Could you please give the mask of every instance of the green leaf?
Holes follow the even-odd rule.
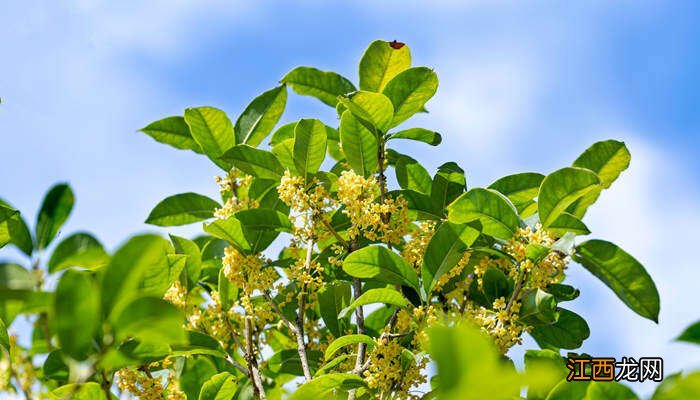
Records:
[[[269,144],[273,147],[285,140],[294,138],[294,130],[296,126],[297,122],[292,122],[283,125],[273,132]]]
[[[10,349],[10,341],[6,326],[2,319],[0,319],[0,346],[3,348],[9,353]]]
[[[140,294],[158,297],[162,297],[168,289],[180,276],[185,267],[187,256],[179,254],[167,254],[167,263],[165,266],[161,265],[153,265],[146,269],[141,283],[139,287]]]
[[[185,225],[212,218],[215,210],[222,207],[219,203],[205,196],[195,193],[189,192],[174,195],[166,198],[157,204],[146,219],[146,223],[158,226],[178,226]]]
[[[453,162],[448,162],[438,167],[438,170],[433,179],[430,196],[436,207],[441,210],[451,203],[465,191],[466,187],[466,180],[463,169]]]
[[[184,316],[174,305],[162,299],[154,297],[141,297],[126,305],[123,310],[116,319],[113,327],[117,333],[117,337],[120,341],[127,337],[132,337],[140,341],[148,343],[186,344],[186,336],[183,328]]]
[[[234,217],[229,217],[227,220],[221,220],[217,219],[208,224],[204,224],[204,231],[217,238],[225,240],[232,245],[238,250],[242,252],[249,252],[251,249],[251,245],[247,240],[243,229],[244,229],[240,221]]]
[[[11,233],[9,224],[11,220],[15,218],[19,215],[19,211],[15,210],[11,208],[0,205],[0,248],[11,242],[12,238],[12,233]]]
[[[606,189],[618,178],[622,171],[628,168],[631,159],[631,155],[624,142],[612,140],[596,142],[583,153],[574,161],[573,166],[588,169],[596,173],[600,179],[601,186]]]
[[[549,284],[546,291],[554,296],[557,302],[570,301],[575,299],[580,295],[580,291],[572,286],[564,284]]]
[[[360,89],[377,92],[381,92],[387,84],[390,81],[399,73],[409,68],[411,63],[411,57],[409,47],[404,45],[398,48],[392,47],[390,43],[385,41],[376,40],[367,48],[361,59],[359,69],[360,85]]]
[[[31,272],[20,265],[13,263],[8,263],[0,262],[0,290],[32,290],[36,282]]]
[[[586,169],[570,167],[566,167],[552,173],[543,180],[539,190],[538,205],[539,218],[545,228],[549,227],[574,201],[600,186],[600,181],[595,173]]]
[[[549,371],[550,379],[543,380],[540,385],[532,386],[528,387],[527,396],[527,400],[543,400],[552,389],[555,386],[568,375],[569,371],[564,360],[561,356],[558,351],[546,350],[526,350],[524,357],[525,370],[527,374],[540,374],[544,371]]]
[[[295,165],[299,174],[306,178],[310,175],[316,173],[324,160],[326,154],[327,138],[326,127],[321,121],[314,119],[301,119],[297,124],[294,131],[294,141],[293,152]]]
[[[356,299],[347,307],[342,310],[339,314],[339,318],[344,318],[357,308],[365,305],[379,303],[394,305],[400,307],[404,307],[409,304],[408,300],[403,295],[403,294],[394,289],[386,288],[378,288],[374,289],[369,289]]]
[[[524,323],[531,326],[544,325],[549,325],[555,323],[558,317],[556,298],[552,295],[539,289],[535,289],[526,293],[521,300],[521,307],[519,315],[519,320]]]
[[[9,243],[13,244],[25,254],[30,257],[34,248],[33,239],[25,220],[20,214],[8,215],[13,213],[14,207],[2,199],[0,199],[0,247],[1,247],[8,242],[7,236],[9,235]],[[5,210],[5,208],[13,209],[11,211]]]
[[[285,85],[281,85],[265,92],[254,99],[246,108],[236,121],[235,128],[236,144],[247,144],[253,147],[257,147],[261,143],[264,138],[268,136],[283,113],[286,104],[287,94]]]
[[[296,172],[296,167],[293,153],[294,139],[290,138],[291,139],[286,139],[275,145],[271,150],[271,151],[277,158],[283,167],[283,168],[292,172]]]
[[[397,139],[405,139],[418,141],[426,143],[430,145],[435,146],[439,145],[442,141],[442,136],[437,132],[422,128],[412,128],[404,130],[395,133],[389,136],[388,140]]]
[[[298,350],[294,349],[283,349],[272,355],[267,361],[269,371],[275,374],[288,374],[296,376],[303,376],[303,369]],[[310,369],[313,374],[320,364],[323,355],[320,351],[312,350],[307,350],[306,353]]]
[[[448,217],[449,221],[460,224],[478,220],[482,225],[482,232],[491,236],[502,239],[508,239],[513,236],[520,223],[519,218],[515,211],[505,198],[497,192],[490,189],[474,188],[463,194],[448,206]]]
[[[396,190],[388,193],[392,198],[396,198],[400,196],[405,199],[409,210],[416,213],[417,220],[439,220],[445,217],[443,210],[436,208],[435,204],[430,197],[412,190]]]
[[[567,349],[574,349],[578,348],[582,345],[584,340],[588,338],[590,334],[589,328],[585,320],[577,314],[571,311],[562,308],[558,308],[559,316],[556,322],[550,325],[535,326],[530,334],[542,348]]]
[[[665,377],[664,381],[659,385],[652,398],[652,400],[677,400],[696,399],[700,397],[700,371],[687,373],[682,376],[678,374]]]
[[[324,323],[335,337],[340,337],[343,333],[344,323],[338,316],[342,309],[349,305],[351,301],[351,290],[349,282],[336,281],[335,282],[327,283],[319,290],[317,295],[319,308],[319,312]]]
[[[333,373],[320,376],[309,381],[300,386],[288,399],[291,400],[304,400],[325,399],[332,398],[331,394],[339,390],[343,392],[361,387],[366,386],[365,381],[359,376],[355,374],[339,373]]]
[[[101,287],[102,303],[102,310],[107,315],[116,315],[126,303],[132,300],[137,295],[138,289],[146,272],[152,268],[168,268],[168,254],[170,250],[170,244],[160,236],[149,234],[133,237],[116,251],[103,271]]]
[[[540,186],[545,177],[544,175],[537,173],[520,173],[502,177],[487,187],[499,192],[509,198],[512,203],[516,205],[527,203],[538,196]]]
[[[657,323],[660,305],[658,292],[652,279],[642,265],[630,255],[614,244],[603,240],[590,240],[578,245],[573,258],[609,287],[628,307],[640,315]]]
[[[68,355],[77,360],[85,360],[92,349],[93,338],[101,324],[100,301],[100,294],[96,283],[89,272],[68,270],[61,277],[56,288],[54,312],[56,327],[56,331],[62,350]]]
[[[37,218],[36,231],[36,236],[38,249],[42,249],[47,247],[55,237],[67,219],[71,212],[74,204],[74,195],[70,187],[66,184],[57,184],[50,189],[45,196]]]
[[[69,369],[64,360],[65,357],[62,350],[58,349],[49,353],[43,364],[42,369],[43,377],[58,381],[68,381],[69,377]]]
[[[243,234],[246,240],[250,245],[250,251],[253,253],[261,252],[267,248],[278,235],[281,231],[291,231],[292,225],[287,215],[275,210],[261,209],[244,210],[236,213],[235,218],[239,220],[243,228]]]
[[[639,397],[628,387],[618,382],[614,381],[606,382],[592,381],[588,387],[585,400],[606,400],[610,399],[621,400],[639,400]]]
[[[401,155],[396,163],[395,167],[396,177],[398,182],[402,189],[406,189],[413,190],[420,193],[426,194],[430,194],[432,183],[431,177],[426,169],[416,160],[408,156]]]
[[[693,324],[687,327],[684,331],[676,340],[678,341],[682,341],[696,344],[700,344],[700,321],[698,321]]]
[[[189,127],[182,116],[172,116],[154,122],[143,128],[140,131],[150,136],[157,141],[161,143],[166,144],[179,149],[196,151],[198,153],[202,153],[202,149],[192,136]]]
[[[377,137],[379,137],[387,132],[391,125],[394,111],[393,106],[389,98],[382,94],[364,91],[358,91],[347,95],[346,97],[340,97],[339,100],[347,109],[353,115],[369,130]]]
[[[493,267],[488,267],[483,276],[482,281],[483,279],[482,289],[488,303],[491,304],[497,299],[502,297],[508,300],[512,293],[513,289],[513,281],[506,276],[500,269]]]
[[[538,263],[551,252],[550,248],[546,246],[540,245],[536,243],[532,242],[527,245],[526,250],[526,257],[531,260],[534,264]]]
[[[109,256],[104,249],[98,240],[88,233],[77,233],[70,236],[59,243],[53,252],[48,264],[49,272],[52,273],[56,271],[70,267],[77,267],[89,269],[97,269],[107,264],[109,260]]]
[[[429,295],[440,277],[451,270],[458,264],[464,253],[474,242],[480,234],[480,231],[466,224],[455,224],[445,220],[437,229],[427,246],[424,254],[421,274],[425,291]]]
[[[351,276],[366,279],[372,279],[389,284],[404,285],[414,288],[419,293],[418,277],[415,272],[402,257],[385,247],[374,245],[363,248],[352,253],[346,257],[343,266],[343,270]]]
[[[226,371],[213,376],[207,381],[204,384],[199,394],[198,400],[231,400],[234,396],[238,388],[235,377]]]
[[[574,161],[573,166],[589,169],[597,174],[601,182],[601,186],[583,196],[571,205],[567,210],[579,219],[583,217],[589,206],[595,202],[599,196],[601,191],[610,187],[613,182],[618,178],[622,171],[628,168],[631,159],[631,155],[623,142],[612,140],[609,140],[596,143],[590,147],[580,156]]]
[[[366,335],[360,334],[350,334],[338,338],[329,344],[325,352],[325,360],[328,361],[343,347],[359,343],[365,343],[370,348],[375,346],[374,339]]]
[[[226,151],[220,158],[225,162],[252,176],[262,179],[279,180],[284,173],[284,168],[273,152],[255,148],[245,144],[239,144]]]
[[[190,130],[191,135],[201,148],[204,153],[218,166],[227,171],[231,166],[219,160],[220,156],[235,144],[235,139],[233,126],[231,122],[224,112],[218,109],[211,107],[201,107],[197,108],[189,108],[185,110],[184,118]]]
[[[547,230],[555,236],[560,237],[569,232],[579,235],[586,235],[590,233],[590,231],[582,221],[574,216],[566,212],[562,212],[549,226]]]
[[[570,382],[563,378],[551,391],[546,398],[546,400],[574,400],[585,399],[586,397],[587,390],[591,382],[589,381],[572,381]]]
[[[217,369],[213,362],[209,358],[201,357],[193,357],[185,360],[181,375],[180,376],[180,388],[185,394],[187,399],[196,399],[203,385],[213,376],[217,373]]]
[[[426,67],[413,67],[405,70],[399,73],[387,83],[382,92],[385,95],[391,100],[394,110],[394,114],[391,125],[393,127],[397,126],[410,117],[423,109],[426,102],[435,95],[438,85],[438,78],[434,71]]]
[[[109,400],[101,387],[97,382],[87,382],[85,383],[73,383],[62,386],[55,389],[50,392],[50,398],[53,400],[60,400],[69,398],[73,400]]]
[[[378,143],[376,137],[355,118],[351,112],[347,111],[342,114],[340,125],[340,139],[345,156],[352,169],[359,175],[368,177],[374,173],[378,167]]]
[[[290,85],[295,92],[301,95],[306,95],[315,97],[324,103],[334,108],[338,102],[338,96],[347,94],[356,90],[355,86],[346,78],[334,72],[326,71],[322,71],[312,67],[301,66],[295,68],[282,78],[281,83]]]
[[[201,270],[202,258],[200,250],[196,243],[188,239],[170,234],[170,238],[176,253],[185,255],[187,256],[184,269],[188,280],[188,285],[190,288],[195,286],[197,283],[201,274]]]

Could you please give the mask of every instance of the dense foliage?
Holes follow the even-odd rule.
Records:
[[[566,280],[566,270],[575,262],[595,275],[638,315],[657,322],[660,297],[650,276],[635,258],[609,241],[579,238],[590,233],[583,220],[587,210],[630,164],[630,154],[624,143],[613,140],[594,143],[569,165],[546,175],[532,172],[505,176],[485,188],[467,188],[464,170],[455,162],[445,162],[432,175],[417,160],[392,148],[401,139],[438,146],[442,135],[430,129],[410,126],[410,117],[422,111],[439,86],[436,73],[427,67],[412,67],[409,48],[400,42],[374,41],[359,61],[359,86],[340,75],[310,67],[296,67],[281,79],[280,85],[256,97],[233,123],[223,111],[212,107],[188,108],[184,114],[153,122],[141,131],[166,145],[207,156],[219,169],[220,201],[193,192],[170,195],[153,208],[146,222],[163,228],[203,222],[201,235],[194,238],[148,234],[131,237],[111,255],[88,233],[76,233],[50,246],[72,210],[74,197],[69,185],[56,185],[46,195],[33,232],[10,203],[0,205],[0,245],[12,244],[27,256],[26,264],[0,263],[0,344],[3,356],[0,366],[0,390],[24,392],[27,398],[107,399],[120,393],[146,399],[234,399],[257,398],[322,399],[517,398],[527,385],[527,399],[637,398],[618,382],[567,383],[562,350],[578,350],[590,333],[585,319],[561,305],[577,298],[579,291]],[[275,128],[284,110],[289,88],[301,95],[313,96],[338,112],[334,127],[316,119],[304,119]],[[698,386],[698,374],[675,378],[655,395],[654,399],[681,398]],[[526,371],[517,371],[506,355],[528,333],[542,348],[526,353]],[[23,342],[6,331],[20,314],[28,315],[33,327]],[[700,327],[694,326],[680,337],[685,341],[700,342]],[[57,285],[47,285],[47,273]]]

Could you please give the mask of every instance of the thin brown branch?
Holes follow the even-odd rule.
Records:
[[[252,317],[247,316],[244,318],[245,322],[245,333],[246,343],[245,356],[249,371],[249,374],[252,378],[254,397],[258,399],[264,399],[266,398],[261,376],[254,350],[253,339],[253,330]]]

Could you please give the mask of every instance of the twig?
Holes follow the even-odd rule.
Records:
[[[321,218],[321,220],[328,231],[329,231],[333,234],[337,241],[341,243],[345,248],[349,248],[349,243],[344,239],[340,235],[330,224],[325,218]]]
[[[245,356],[249,371],[250,376],[252,377],[253,389],[254,398],[262,399],[266,398],[259,369],[258,367],[257,360],[254,353],[253,342],[253,334],[252,317],[247,316],[244,318],[245,322],[246,352]]]
[[[296,330],[295,334],[297,341],[297,348],[303,371],[306,381],[310,381],[312,377],[310,370],[306,349],[306,345],[304,337],[304,318],[306,295],[307,288],[305,283],[302,288],[302,292],[300,294],[298,311],[296,323]],[[314,242],[313,238],[309,238],[307,244],[307,250],[305,262],[305,268],[307,273],[310,273],[310,268]]]

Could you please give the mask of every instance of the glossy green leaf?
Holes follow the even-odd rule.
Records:
[[[681,375],[677,374],[665,377],[664,381],[660,383],[651,400],[678,400],[695,399],[700,398],[700,371],[696,371]]]
[[[567,210],[579,219],[583,217],[589,206],[593,204],[599,196],[601,191],[610,187],[613,182],[618,178],[622,171],[628,168],[631,158],[630,154],[623,141],[608,140],[595,143],[590,147],[574,161],[573,166],[589,169],[597,174],[600,179],[601,186],[593,190],[574,202]]]
[[[573,258],[609,287],[628,307],[640,315],[657,323],[660,305],[658,291],[652,279],[642,265],[630,255],[614,244],[603,240],[590,240],[578,245]]]
[[[438,227],[426,248],[424,254],[421,274],[424,288],[426,293],[429,294],[441,276],[448,272],[457,265],[464,253],[474,242],[480,234],[480,231],[466,224],[456,224],[446,221]]]
[[[271,137],[269,145],[274,147],[276,145],[287,139],[294,139],[294,130],[296,126],[297,122],[292,122],[283,125],[274,131]]]
[[[538,196],[540,186],[545,177],[544,175],[537,173],[520,173],[502,177],[487,187],[499,192],[509,198],[512,203],[516,205],[526,203]]]
[[[412,190],[397,190],[388,192],[388,195],[394,198],[400,196],[407,202],[407,206],[409,210],[416,213],[416,218],[419,220],[439,220],[445,217],[443,209],[436,207],[436,205],[429,196]]]
[[[179,226],[201,221],[212,218],[215,210],[222,207],[219,203],[205,196],[195,193],[189,192],[174,195],[166,198],[157,204],[146,219],[146,223],[158,226]]]
[[[366,386],[365,381],[359,376],[355,374],[341,373],[333,373],[320,376],[300,386],[288,399],[291,400],[307,400],[331,398],[332,393],[336,391],[345,391]]]
[[[463,169],[453,162],[448,162],[438,167],[438,170],[433,178],[430,196],[436,207],[441,210],[452,202],[466,190],[466,180]]]
[[[345,97],[339,97],[340,101],[352,115],[377,137],[386,133],[391,126],[394,112],[393,106],[389,98],[382,94],[364,91],[358,91],[350,94]]]
[[[579,235],[586,235],[590,233],[590,231],[586,225],[579,219],[572,215],[566,212],[563,212],[548,226],[547,231],[557,237],[561,237],[568,232],[570,232]]]
[[[346,78],[334,72],[328,71],[322,71],[312,67],[299,66],[295,68],[282,78],[281,82],[291,86],[296,93],[303,95],[313,96],[331,107],[335,107],[338,102],[338,96],[347,94],[356,90],[355,86]]]
[[[6,326],[3,320],[1,318],[0,320],[0,347],[4,348],[5,350],[9,352],[10,350],[10,341]]]
[[[348,163],[356,174],[368,177],[373,174],[378,168],[378,143],[376,137],[355,118],[351,112],[347,111],[342,114],[340,125],[340,139],[344,153]]]
[[[589,381],[572,381],[570,382],[563,378],[551,391],[546,398],[546,400],[585,400],[588,388],[591,382]]]
[[[460,224],[478,220],[482,225],[482,232],[491,236],[502,239],[508,239],[514,234],[520,223],[519,218],[515,211],[505,198],[497,192],[489,189],[478,188],[474,188],[463,194],[448,206],[448,217],[449,221]]]
[[[188,399],[196,399],[203,385],[213,376],[217,373],[217,369],[213,362],[209,358],[201,357],[186,358],[180,377],[180,389],[184,392]]]
[[[544,325],[549,325],[555,323],[558,317],[556,298],[552,295],[539,289],[535,289],[526,293],[521,300],[521,306],[519,316],[519,320],[524,323],[531,326]]]
[[[387,83],[393,79],[396,75],[410,67],[411,63],[411,57],[409,47],[404,45],[392,47],[391,43],[380,40],[376,40],[370,44],[362,56],[359,67],[360,89],[377,92],[382,91]]]
[[[213,376],[207,381],[203,385],[199,395],[198,400],[231,400],[236,393],[238,387],[236,378],[228,372],[222,372]]]
[[[409,304],[408,300],[401,293],[394,289],[384,288],[379,288],[375,289],[370,289],[365,292],[359,297],[352,302],[349,306],[345,308],[339,313],[339,317],[343,318],[351,313],[358,307],[366,305],[379,303],[388,304],[400,307],[404,307]]]
[[[282,85],[269,90],[256,97],[246,108],[236,121],[234,130],[236,138],[236,144],[247,144],[253,147],[257,147],[270,133],[283,113],[286,104],[287,96],[286,87]]]
[[[187,256],[179,254],[167,254],[167,265],[153,265],[146,269],[139,288],[140,294],[158,297],[162,297],[168,289],[180,276],[185,267]]]
[[[184,316],[174,305],[162,299],[153,297],[141,297],[127,304],[116,319],[114,327],[117,333],[117,338],[121,339],[132,337],[144,342],[151,343],[182,344],[186,343],[186,336],[183,328]]]
[[[72,400],[111,400],[113,399],[108,399],[101,386],[95,382],[87,382],[82,384],[72,383],[56,388],[50,392],[50,400],[62,400],[68,398]]]
[[[366,335],[360,334],[351,334],[349,335],[341,336],[329,344],[325,352],[324,356],[326,361],[328,361],[343,347],[359,343],[364,343],[370,348],[375,346],[374,339]]]
[[[190,130],[191,135],[201,148],[204,153],[218,166],[227,171],[231,166],[219,160],[219,157],[235,144],[234,128],[231,122],[225,113],[218,109],[211,107],[199,107],[197,108],[189,108],[185,110],[184,118]]]
[[[256,178],[264,179],[277,180],[284,174],[284,168],[273,152],[255,148],[245,144],[239,144],[226,151],[220,158],[225,162]]]
[[[57,184],[50,189],[46,194],[43,201],[38,215],[36,227],[36,237],[38,249],[46,248],[56,236],[70,214],[74,204],[74,195],[70,187],[66,184]]]
[[[260,209],[243,210],[236,213],[235,218],[239,220],[243,228],[243,234],[246,240],[250,245],[250,251],[253,253],[261,252],[267,248],[278,235],[281,231],[291,231],[292,225],[287,215],[275,210],[258,208]]]
[[[147,270],[153,268],[168,268],[168,254],[170,250],[170,244],[160,236],[150,234],[134,236],[116,251],[103,271],[101,284],[102,306],[103,312],[108,315],[118,313],[125,304],[136,297],[141,282]]]
[[[275,374],[287,374],[297,376],[303,376],[304,374],[302,365],[298,350],[296,349],[284,349],[274,354],[267,360],[267,364],[270,371]],[[320,351],[307,349],[306,351],[308,364],[312,374],[317,370],[324,354]]]
[[[426,143],[430,145],[435,146],[439,145],[442,141],[442,136],[437,132],[422,128],[412,128],[400,131],[393,134],[388,138],[389,140],[396,139],[405,139],[418,141]]]
[[[140,131],[150,136],[158,142],[169,145],[178,149],[188,150],[192,150],[198,153],[203,153],[200,145],[195,141],[190,132],[190,129],[185,120],[182,116],[172,116],[154,122],[143,128]]]
[[[687,342],[689,343],[700,344],[700,320],[691,325],[686,328],[683,332],[676,340],[681,341]]]
[[[208,224],[204,224],[204,231],[215,237],[226,241],[235,247],[240,251],[247,252],[251,250],[250,244],[247,240],[241,222],[233,216],[225,220],[221,220],[217,219]]]
[[[289,138],[291,139],[286,139],[275,145],[271,150],[272,154],[274,154],[284,168],[284,169],[289,170],[294,173],[296,170],[296,168],[293,151],[294,143],[294,138]]]
[[[65,356],[62,350],[58,349],[51,352],[48,355],[42,366],[42,374],[47,378],[59,381],[68,381],[69,377],[69,369],[64,360]]]
[[[26,255],[31,257],[34,247],[34,242],[27,224],[23,217],[20,214],[10,215],[14,212],[8,210],[2,211],[6,208],[14,210],[14,207],[2,199],[0,199],[0,247],[9,242],[14,245]]]
[[[373,279],[385,283],[410,286],[419,292],[418,277],[415,272],[401,256],[383,246],[374,245],[363,248],[352,253],[346,257],[343,266],[343,270],[351,276],[366,279]]]
[[[326,127],[321,121],[314,119],[301,119],[297,124],[294,131],[294,140],[293,153],[296,168],[299,174],[306,177],[317,172],[322,163],[325,158],[327,145],[327,138]]]
[[[49,272],[53,272],[70,267],[78,267],[88,269],[97,269],[107,264],[109,260],[109,256],[99,241],[91,235],[87,233],[77,233],[70,236],[59,243],[53,252],[48,264]]]
[[[101,324],[100,301],[100,295],[98,287],[90,273],[76,270],[68,270],[61,277],[56,288],[54,312],[56,331],[62,350],[68,355],[77,360],[85,360],[92,349],[93,337]]]
[[[534,327],[530,334],[542,348],[565,349],[577,349],[582,345],[584,340],[588,338],[590,334],[589,328],[585,320],[577,314],[566,309],[558,308],[559,316],[555,324],[538,326]]]
[[[580,295],[580,291],[572,286],[564,284],[550,284],[547,288],[547,292],[553,295],[557,302],[570,301],[576,299]]]
[[[550,226],[574,201],[600,186],[600,181],[595,173],[586,169],[570,167],[566,167],[550,174],[543,180],[539,190],[538,205],[539,218],[545,228]]]
[[[176,253],[186,255],[185,267],[184,268],[189,285],[187,286],[191,287],[195,286],[201,274],[201,270],[202,258],[200,250],[196,243],[188,239],[170,234],[170,238]]]
[[[13,263],[8,263],[0,262],[0,290],[6,289],[15,290],[29,290],[33,289],[36,281],[32,273],[20,265]]]
[[[432,183],[431,177],[426,169],[416,160],[410,157],[403,155],[400,156],[395,166],[396,177],[400,187],[403,189],[407,189],[428,195],[430,194]]]
[[[404,70],[394,77],[387,83],[382,92],[385,95],[391,100],[394,110],[394,114],[391,125],[393,127],[397,126],[410,117],[423,109],[426,102],[435,95],[438,85],[438,78],[434,71],[426,67],[415,67]]]
[[[491,304],[497,299],[503,297],[507,302],[512,293],[514,285],[512,279],[510,279],[499,269],[495,267],[488,267],[484,273],[482,279],[483,283],[482,286],[482,290],[489,304]]]
[[[527,350],[523,356],[526,374],[540,374],[544,371],[549,371],[550,375],[549,379],[542,381],[540,385],[527,387],[527,400],[544,400],[549,392],[562,380],[568,375],[569,371],[564,360],[558,351],[545,349],[543,350]]]
[[[320,315],[325,325],[335,337],[340,337],[343,333],[344,323],[339,317],[339,312],[350,304],[351,300],[351,289],[349,283],[340,281],[327,283],[318,291],[317,296]]]

